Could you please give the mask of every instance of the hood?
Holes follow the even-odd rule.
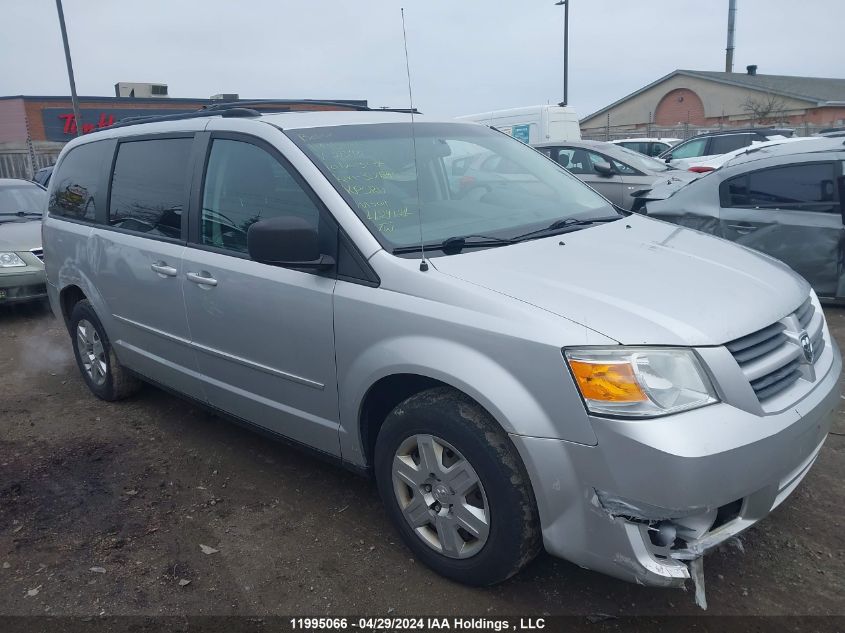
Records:
[[[679,172],[689,174],[694,177],[686,179],[677,178],[673,179],[662,179],[655,182],[650,189],[647,189],[635,197],[647,200],[662,200],[667,199],[683,188],[691,182],[700,178],[702,174],[697,174],[693,172]]]
[[[6,252],[11,251],[15,252],[28,251],[32,249],[41,248],[42,244],[41,229],[41,221],[37,219],[32,221],[19,222],[17,221],[0,223],[0,251]]]
[[[718,345],[765,327],[795,310],[810,293],[809,285],[785,265],[765,255],[695,231],[640,216],[629,216],[620,220],[553,237],[429,260],[438,271],[530,304],[580,324],[624,344],[687,345],[695,346]]]
[[[659,178],[655,181],[654,186],[683,186],[683,185],[699,178],[702,174],[695,172],[691,172],[687,170],[674,169],[674,170],[657,173],[653,174]]]

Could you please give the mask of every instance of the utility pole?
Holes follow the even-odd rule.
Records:
[[[71,58],[62,5],[62,0],[56,0],[57,9],[62,37],[71,92],[72,102],[77,136],[82,136],[82,121],[77,93],[75,83]]]
[[[569,0],[559,0],[555,4],[555,6],[564,6],[564,59],[563,86],[563,101],[558,105],[565,106],[568,104],[568,24]]]
[[[737,7],[737,0],[729,0],[728,24],[726,54],[725,72],[730,74],[733,70],[733,57],[735,45],[735,23]]]

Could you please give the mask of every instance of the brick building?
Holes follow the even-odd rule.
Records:
[[[755,125],[782,125],[794,127],[800,132],[845,125],[845,79],[804,77],[756,74],[756,66],[749,66],[746,73],[732,73],[685,70],[677,70],[584,118],[580,121],[583,136],[595,138],[610,131],[613,136],[633,133],[642,134],[651,129],[706,129]]]
[[[53,164],[64,144],[76,136],[77,125],[69,96],[19,96],[0,96],[0,177],[31,178],[35,170]],[[79,96],[83,133],[109,126],[126,117],[172,114],[194,111],[206,105],[221,103],[219,99],[112,97]],[[336,100],[324,101],[304,99],[269,101],[259,109],[269,111],[343,109],[367,106],[367,100]]]

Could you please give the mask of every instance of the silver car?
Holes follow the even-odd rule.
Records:
[[[27,302],[46,298],[46,278],[42,259],[41,236],[41,221],[47,201],[47,195],[43,187],[28,181],[16,179],[0,179],[0,305],[12,303]]]
[[[44,230],[50,301],[57,316],[67,323],[82,377],[96,397],[114,401],[132,394],[143,379],[374,476],[394,527],[419,559],[449,578],[481,586],[502,581],[524,567],[542,548],[581,566],[647,585],[682,586],[708,550],[752,525],[788,497],[813,464],[827,435],[830,413],[837,404],[841,358],[810,285],[780,263],[733,244],[642,216],[621,215],[604,199],[558,165],[516,140],[479,124],[431,121],[383,111],[260,114],[251,110],[222,110],[116,126],[73,140],[63,149],[50,184],[51,200]],[[496,153],[533,180],[464,198],[444,166],[449,156]]]
[[[571,173],[603,195],[612,203],[627,210],[632,210],[637,194],[662,182],[687,183],[697,178],[698,174],[674,168],[664,162],[641,154],[633,150],[611,143],[600,141],[567,141],[556,143],[547,143],[535,145],[536,149],[564,167]]]
[[[663,185],[641,194],[636,207],[645,206],[649,215],[716,235],[770,255],[786,263],[805,278],[822,298],[845,300],[845,228],[843,224],[845,191],[845,144],[842,139],[813,137],[751,146],[709,175],[685,187]]]

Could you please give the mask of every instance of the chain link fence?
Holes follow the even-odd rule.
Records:
[[[751,126],[696,126],[688,124],[681,124],[673,126],[664,126],[652,125],[636,128],[628,126],[614,126],[608,125],[601,127],[581,129],[583,140],[595,140],[608,141],[642,137],[651,138],[671,138],[684,140],[702,133],[708,132],[729,131],[735,127],[741,127],[746,128]],[[831,125],[817,125],[804,123],[797,125],[779,125],[775,126],[761,125],[755,126],[760,128],[771,127],[780,127],[794,130],[794,136],[811,136],[831,127]]]

